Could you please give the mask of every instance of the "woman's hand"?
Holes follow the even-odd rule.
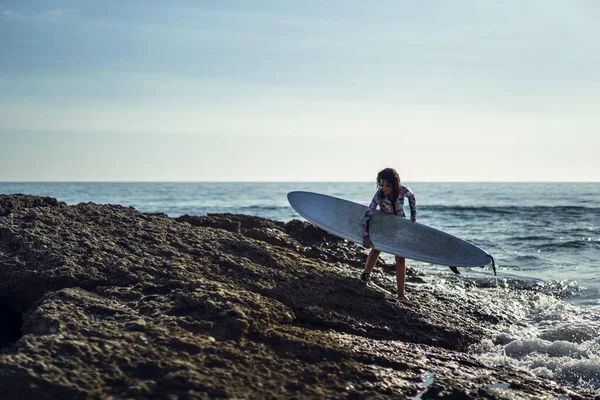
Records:
[[[363,237],[362,246],[366,248],[371,248],[372,246],[372,242],[370,238],[370,237],[366,236],[368,237]]]

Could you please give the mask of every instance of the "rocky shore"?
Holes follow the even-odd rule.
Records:
[[[509,367],[486,365],[468,353],[469,347],[478,343],[497,325],[513,323],[502,311],[502,304],[463,303],[421,286],[418,274],[410,270],[407,290],[414,303],[407,305],[380,291],[360,284],[357,277],[367,255],[354,245],[298,220],[285,223],[243,215],[222,214],[173,218],[160,214],[147,214],[123,206],[86,203],[70,206],[53,198],[18,195],[0,195],[0,399],[212,398],[346,398],[355,399],[388,398],[518,399],[595,398],[592,394],[572,391],[553,382]]]

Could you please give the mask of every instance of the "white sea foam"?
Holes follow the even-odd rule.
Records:
[[[490,303],[503,306],[499,314],[512,323],[500,324],[498,331],[492,333],[471,350],[486,363],[509,365],[578,389],[588,389],[600,395],[600,308],[584,308],[573,306],[553,296],[519,290],[486,289]],[[473,288],[473,291],[479,292],[483,289]]]
[[[512,289],[510,282],[503,282],[497,287],[483,287],[470,279],[462,276],[454,276],[438,271],[424,277],[429,290],[459,304],[465,304],[483,313],[497,316],[501,322],[496,325],[480,343],[472,347],[471,352],[487,364],[506,365],[527,371],[535,375],[553,380],[574,389],[586,389],[600,395],[600,307],[580,307],[569,304],[552,294],[539,293],[534,290]]]

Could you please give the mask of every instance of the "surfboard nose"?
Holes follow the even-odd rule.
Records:
[[[322,209],[327,196],[315,196],[314,193],[302,191],[294,191],[288,193],[287,197],[290,204],[299,214],[306,218],[310,216],[315,213],[317,213]]]
[[[311,192],[299,191],[292,191],[287,194],[287,198],[289,203],[295,208],[303,205],[314,204],[315,202],[315,196]]]

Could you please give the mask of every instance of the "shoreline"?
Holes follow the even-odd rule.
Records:
[[[342,397],[444,397],[491,398],[548,397],[595,398],[593,393],[562,386],[553,381],[505,366],[486,364],[467,352],[498,325],[515,323],[511,315],[502,312],[502,304],[483,304],[475,298],[461,303],[420,283],[415,271],[407,277],[413,305],[406,305],[358,282],[355,275],[362,267],[365,255],[358,254],[346,242],[296,219],[287,223],[238,214],[169,217],[161,213],[142,213],[131,207],[85,203],[70,206],[49,197],[0,195],[0,286],[3,309],[21,317],[20,336],[3,346],[0,363],[0,392],[3,398],[42,397],[164,397],[168,396],[337,398]]]

